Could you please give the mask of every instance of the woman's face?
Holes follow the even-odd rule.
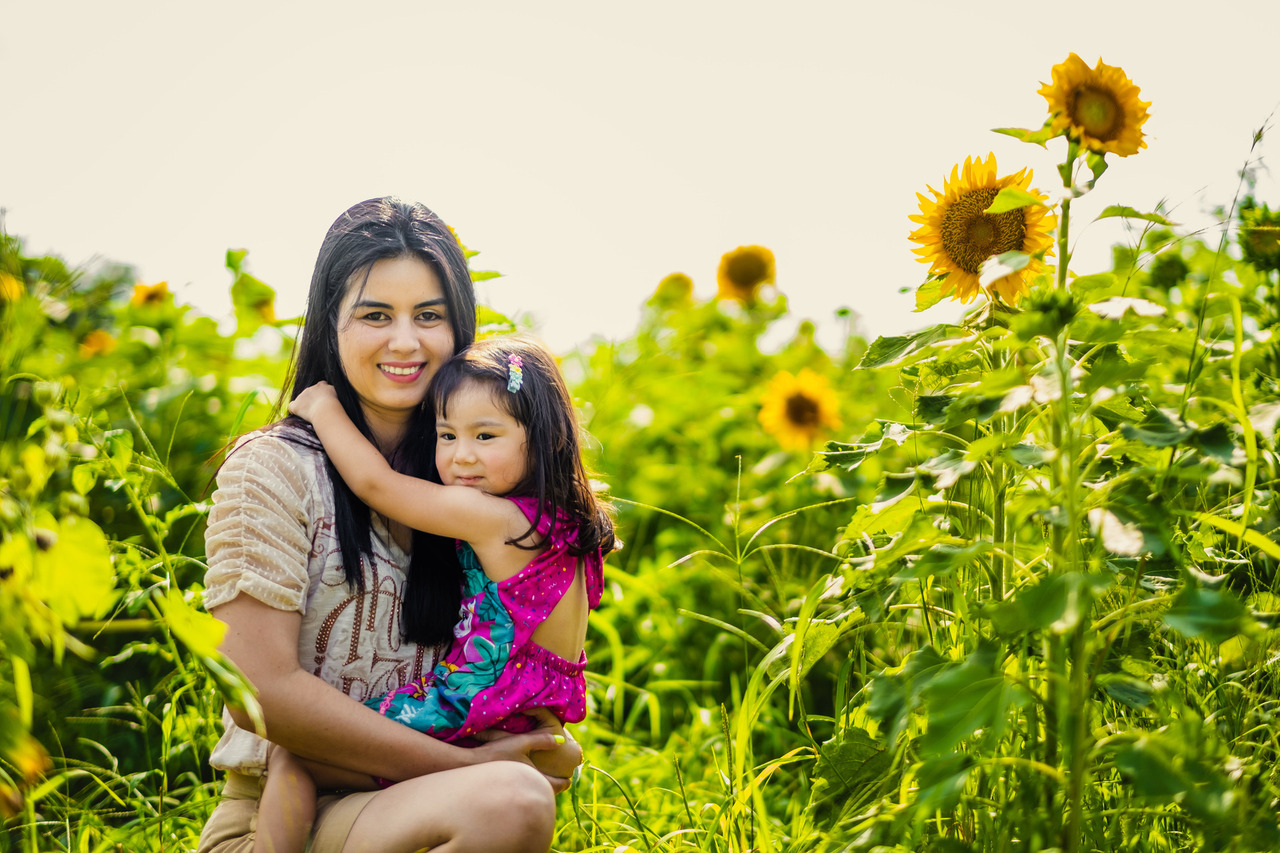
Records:
[[[387,451],[400,440],[415,408],[422,403],[429,383],[438,368],[452,356],[454,343],[443,286],[434,270],[416,255],[376,260],[362,286],[360,273],[355,274],[340,308],[337,331],[339,357],[344,372],[360,402],[365,416],[382,449]]]

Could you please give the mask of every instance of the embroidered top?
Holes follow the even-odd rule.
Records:
[[[407,725],[446,740],[463,740],[484,729],[497,728],[515,732],[528,731],[535,724],[521,712],[537,707],[549,708],[563,722],[576,722],[585,718],[585,652],[577,662],[564,659],[535,643],[531,636],[576,580],[578,558],[568,552],[577,537],[577,529],[562,515],[556,524],[546,512],[536,526],[547,548],[516,574],[497,583],[486,576],[471,546],[459,540],[459,557],[464,569],[463,601],[453,643],[439,664],[426,676],[367,704]],[[598,551],[582,558],[589,608],[597,608],[603,591],[603,559]],[[538,512],[534,498],[510,498],[532,522]]]
[[[323,453],[282,440],[279,427],[270,427],[242,439],[219,471],[206,533],[207,567],[203,605],[209,610],[244,593],[274,608],[302,613],[298,652],[301,667],[358,700],[379,697],[419,677],[433,665],[433,650],[402,639],[401,606],[409,555],[399,547],[376,513],[371,526],[372,556],[360,560],[364,592],[352,591],[346,583],[334,522],[333,490]],[[239,729],[224,710],[224,734],[209,759],[214,767],[258,775],[265,769],[266,742],[251,732]]]

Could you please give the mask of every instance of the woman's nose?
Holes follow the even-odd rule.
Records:
[[[410,352],[417,349],[420,342],[411,318],[393,320],[390,330],[389,348],[395,352]]]

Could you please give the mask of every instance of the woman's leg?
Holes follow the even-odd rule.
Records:
[[[375,795],[356,818],[342,853],[414,853],[428,846],[433,853],[467,853],[474,850],[489,853],[546,853],[550,846],[555,822],[555,798],[549,783],[533,768],[514,761],[495,761],[475,766],[440,772],[399,783]]]
[[[316,807],[316,785],[300,759],[277,745],[272,745],[268,753],[268,768],[259,807],[253,853],[303,853],[315,819]]]

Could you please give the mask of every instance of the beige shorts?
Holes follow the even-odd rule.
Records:
[[[264,778],[229,771],[221,799],[204,827],[196,853],[249,853],[253,848],[259,802]],[[345,794],[323,794],[317,798],[317,811],[309,852],[314,853],[340,853],[355,821],[364,807],[377,792],[371,791]]]

